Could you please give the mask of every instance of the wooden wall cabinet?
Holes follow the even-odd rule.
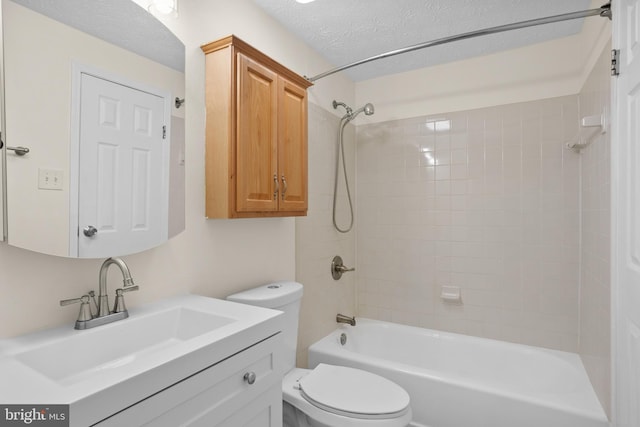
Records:
[[[206,190],[206,217],[211,218],[237,218],[306,215],[308,203],[307,152],[307,88],[312,84],[233,35],[201,46],[206,56],[206,151],[205,160]]]

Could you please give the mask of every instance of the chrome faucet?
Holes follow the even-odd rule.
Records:
[[[119,258],[108,258],[103,263],[100,269],[99,276],[98,314],[97,317],[102,317],[110,314],[110,310],[108,305],[107,282],[107,273],[110,266],[115,264],[121,271],[123,278],[123,286],[122,291],[135,285],[131,276],[129,268],[123,260]]]
[[[348,324],[352,326],[356,326],[356,321],[355,316],[353,317],[346,316],[341,314],[337,314],[336,319],[337,323],[343,323]]]
[[[98,302],[96,303],[93,290],[79,298],[64,300],[60,301],[60,305],[64,306],[76,303],[81,303],[80,312],[75,324],[75,329],[88,329],[117,321],[128,317],[128,311],[125,304],[123,293],[140,289],[134,282],[131,276],[129,268],[123,260],[119,258],[109,258],[103,262],[100,269],[99,276],[99,289]],[[123,288],[116,289],[116,300],[112,312],[109,308],[107,289],[107,276],[108,268],[113,264],[118,266],[123,276]],[[91,296],[96,306],[96,314],[93,315],[89,302]]]

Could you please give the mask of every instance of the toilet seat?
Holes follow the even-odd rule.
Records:
[[[340,366],[319,364],[316,368],[298,380],[298,386],[302,397],[311,404],[325,411],[335,414],[352,418],[365,419],[393,419],[401,417],[409,411],[410,398],[406,391],[394,383],[378,375],[358,369]]]

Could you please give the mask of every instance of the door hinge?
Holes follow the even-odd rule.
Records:
[[[162,139],[166,139],[166,125],[163,125],[162,130]]]
[[[611,75],[614,76],[618,76],[620,73],[620,50],[618,49],[612,49],[611,54]]]

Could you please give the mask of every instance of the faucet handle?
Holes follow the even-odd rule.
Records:
[[[65,306],[77,303],[81,303],[77,321],[84,321],[91,320],[93,317],[89,303],[89,295],[84,295],[79,298],[68,299],[60,301],[60,306]]]
[[[342,274],[348,272],[355,271],[355,268],[349,268],[344,265],[341,256],[335,256],[332,261],[331,266],[331,270],[332,276],[334,280],[339,280],[342,276]]]
[[[99,312],[99,308],[98,303],[95,297],[95,291],[92,290],[88,292],[88,294],[93,302],[95,307],[95,312],[97,313]]]
[[[116,298],[113,311],[115,313],[126,312],[127,310],[124,299],[123,293],[126,292],[136,291],[139,290],[139,285],[129,286],[130,287],[120,288],[116,289]]]
[[[60,306],[65,306],[70,305],[76,303],[87,303],[88,305],[89,299],[89,295],[87,294],[81,297],[77,298],[68,299],[62,300],[60,302]]]

